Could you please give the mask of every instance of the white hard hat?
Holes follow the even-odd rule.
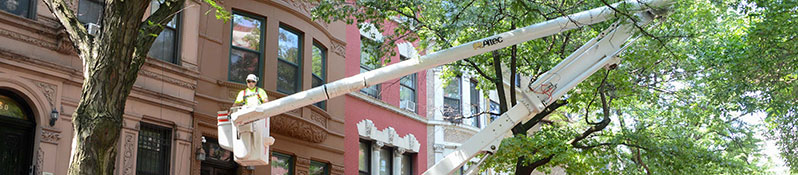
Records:
[[[249,80],[258,81],[258,77],[257,76],[253,74],[249,74],[246,79],[247,80]]]

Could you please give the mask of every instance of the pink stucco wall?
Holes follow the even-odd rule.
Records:
[[[345,174],[358,174],[358,168],[359,134],[358,136],[357,123],[366,119],[372,120],[378,130],[383,130],[388,127],[393,127],[396,131],[398,135],[403,137],[409,134],[414,134],[420,145],[419,151],[414,158],[415,163],[413,169],[414,174],[420,174],[427,168],[427,137],[427,133],[426,124],[391,111],[379,106],[352,96],[345,96],[346,101],[345,144]],[[350,76],[358,74],[360,70],[360,33],[356,25],[347,25],[346,32],[346,57],[345,61],[346,69],[346,76]],[[381,100],[393,106],[399,106],[399,91],[400,85],[397,78],[381,84]],[[417,114],[425,118],[426,112],[426,71],[417,72],[417,85],[416,89],[417,97]],[[397,56],[391,58],[391,64],[399,62],[398,49],[397,50]],[[386,25],[392,28],[392,22]],[[384,31],[393,31],[390,28]],[[404,42],[403,40],[396,43]]]

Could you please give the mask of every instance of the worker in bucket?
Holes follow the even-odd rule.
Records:
[[[234,106],[252,106],[262,104],[268,102],[268,97],[264,89],[256,87],[258,78],[255,74],[249,74],[246,79],[247,88],[239,92],[233,105]]]
[[[275,142],[275,139],[269,135],[269,118],[255,121],[251,123],[238,126],[231,130],[232,134],[228,136],[232,142],[232,147],[234,151],[235,161],[241,165],[246,166],[267,165],[269,160],[269,146]],[[247,88],[240,91],[237,96],[233,106],[253,107],[268,102],[268,97],[264,89],[257,87],[258,77],[252,73],[246,76],[246,82]]]

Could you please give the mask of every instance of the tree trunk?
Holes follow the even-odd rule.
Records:
[[[73,175],[110,175],[114,172],[118,141],[121,131],[126,100],[137,78],[138,72],[145,61],[148,52],[157,35],[163,30],[162,26],[169,22],[174,15],[183,5],[185,1],[181,0],[167,0],[151,15],[145,21],[141,21],[151,1],[146,0],[128,1],[106,0],[103,14],[100,21],[101,31],[95,36],[89,35],[85,27],[78,21],[72,8],[62,0],[43,0],[48,7],[65,29],[83,61],[83,69],[84,77],[81,98],[73,117],[73,143],[68,174]]]

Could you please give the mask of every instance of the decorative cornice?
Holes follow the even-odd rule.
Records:
[[[342,57],[345,57],[345,48],[346,44],[345,43],[341,43],[336,41],[332,41],[331,44],[332,51],[336,54]]]
[[[366,119],[361,121],[356,124],[358,131],[359,136],[366,139],[375,140],[375,146],[382,147],[382,144],[394,146],[398,148],[403,149],[409,152],[419,152],[420,145],[418,141],[413,134],[408,134],[401,138],[397,133],[394,128],[390,127],[385,128],[381,131],[377,130],[375,124],[370,120]]]
[[[61,131],[57,131],[48,129],[42,129],[41,132],[41,141],[44,142],[48,143],[57,144],[61,137],[60,132]]]
[[[8,37],[8,38],[24,42],[44,48],[46,48],[63,54],[70,55],[78,55],[74,48],[65,31],[61,30],[58,34],[55,35],[56,42],[51,42],[19,33],[9,30],[0,28],[0,36]]]
[[[0,57],[5,58],[9,60],[14,60],[23,63],[52,69],[64,72],[65,76],[73,75],[77,76],[81,76],[82,74],[80,70],[71,68],[63,65],[59,65],[51,62],[41,60],[37,58],[33,58],[23,55],[7,50],[0,48]]]
[[[303,140],[315,143],[320,143],[326,140],[328,133],[325,129],[308,121],[301,119],[296,118],[292,116],[286,115],[278,115],[280,116],[271,117],[270,122],[271,122],[270,127],[273,132],[278,133]]]
[[[167,76],[165,76],[161,74],[147,70],[142,69],[139,72],[140,75],[143,75],[147,77],[154,78],[154,79],[166,82],[173,84],[190,89],[195,90],[197,85],[193,83],[188,82],[171,77]]]

